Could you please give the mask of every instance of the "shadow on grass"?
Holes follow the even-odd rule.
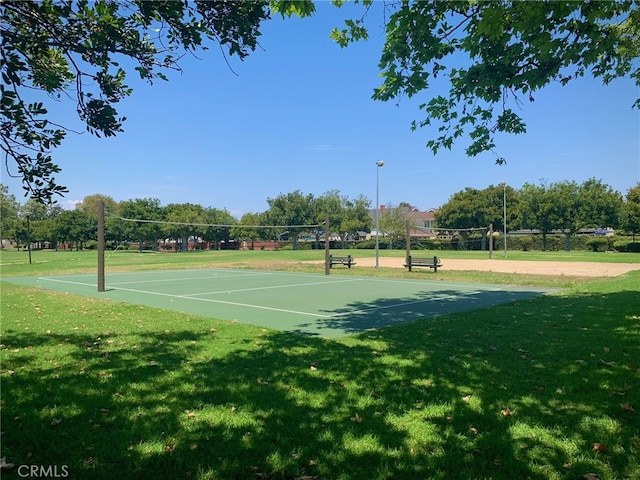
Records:
[[[464,314],[453,314],[333,341],[242,326],[246,334],[234,337],[232,323],[213,331],[199,327],[128,334],[81,333],[53,334],[11,330],[4,334],[2,399],[3,457],[17,466],[2,473],[4,478],[18,478],[17,465],[67,465],[72,478],[108,479],[167,478],[296,478],[305,475],[325,479],[426,478],[580,478],[591,471],[603,478],[631,478],[637,466],[639,420],[637,413],[620,406],[640,397],[639,291],[615,293],[539,297]],[[360,322],[360,314],[341,319],[345,322]],[[608,447],[594,450],[595,443]]]

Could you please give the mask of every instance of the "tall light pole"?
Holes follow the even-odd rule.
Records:
[[[23,213],[26,217],[27,221],[27,246],[28,252],[29,264],[32,264],[31,248],[30,229],[30,220],[31,212],[28,211]]]
[[[379,168],[384,165],[384,161],[380,160],[376,162],[376,211],[375,209],[376,215],[376,241],[375,250],[376,256],[375,269],[379,268]]]
[[[507,211],[506,200],[506,184],[507,183],[503,182],[501,184],[503,188],[503,232],[504,240],[503,238],[504,246],[504,256],[506,259],[507,255],[507,228],[506,215]]]

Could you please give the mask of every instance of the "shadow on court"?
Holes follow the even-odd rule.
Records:
[[[426,319],[459,312],[491,307],[497,305],[524,300],[549,291],[522,289],[524,290],[476,290],[468,292],[453,290],[424,291],[413,295],[399,298],[382,298],[368,302],[356,301],[335,309],[322,310],[322,313],[330,316],[301,324],[295,331],[302,334],[332,337],[357,333],[368,330],[394,326],[413,321]]]

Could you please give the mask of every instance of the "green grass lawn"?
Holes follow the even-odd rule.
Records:
[[[640,479],[640,271],[609,279],[566,281],[561,293],[485,309],[426,320],[334,340],[324,340],[145,307],[117,303],[28,288],[2,282],[1,360],[2,456],[13,467],[2,469],[2,478],[20,478],[20,465],[56,466],[73,478],[100,479],[179,478],[212,479],[316,478],[321,479],[528,479]],[[288,260],[289,268],[322,272],[320,267],[297,262],[322,258],[322,252],[213,252],[190,254],[113,254],[106,262],[111,269],[172,268],[232,263],[249,267],[263,261],[272,266]],[[25,252],[2,252],[2,275],[46,274],[95,270],[95,252],[34,252],[32,265],[25,264]],[[499,275],[475,273],[468,280],[503,283]],[[399,275],[397,271],[358,268],[358,274]],[[605,254],[581,255],[581,262]]]

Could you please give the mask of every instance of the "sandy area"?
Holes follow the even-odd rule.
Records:
[[[488,271],[508,273],[576,276],[599,277],[616,276],[634,270],[640,270],[640,263],[610,263],[576,262],[525,261],[519,261],[504,259],[483,259],[479,260],[465,259],[448,259],[446,257],[441,259],[442,269],[447,270]],[[380,267],[393,267],[404,268],[404,258],[380,257],[379,262]],[[375,258],[356,258],[357,266],[375,266]]]

